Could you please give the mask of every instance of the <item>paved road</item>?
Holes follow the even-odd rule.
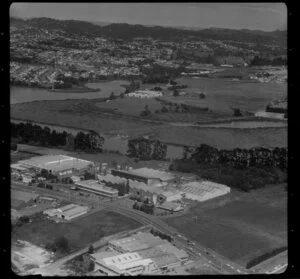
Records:
[[[121,237],[126,235],[129,233],[133,233],[136,231],[142,229],[140,228],[132,230],[128,231],[124,231],[105,237],[101,238],[101,239],[90,244],[84,248],[80,250],[66,256],[45,267],[31,270],[30,271],[31,274],[40,274],[44,276],[59,276],[68,275],[68,271],[64,270],[64,266],[67,262],[75,257],[87,252],[91,244],[93,246],[95,250],[106,244],[111,239],[113,239],[117,237]]]
[[[175,244],[187,251],[191,256],[196,257],[200,256],[206,259],[208,264],[220,272],[226,274],[249,273],[240,266],[232,262],[211,250],[204,247],[198,244],[193,246],[189,246],[187,242],[179,236],[180,234],[176,229],[167,225],[164,221],[160,219],[156,216],[146,214],[143,212],[135,210],[128,206],[124,200],[125,199],[98,203],[100,202],[94,202],[87,198],[81,197],[80,201],[96,207],[95,212],[101,210],[105,209],[110,211],[114,211],[136,220],[142,224],[146,225],[150,225],[167,234],[172,236],[174,240]],[[74,202],[79,201],[73,197],[65,193],[41,188],[32,188],[19,185],[13,182],[12,188],[24,189],[44,194],[52,195],[64,199],[68,198]]]
[[[149,215],[137,210],[130,209],[114,203],[105,207],[106,210],[114,211],[134,219],[144,224],[148,224],[173,237],[175,244],[183,248],[191,255],[195,257],[199,257],[206,258],[209,265],[222,272],[222,273],[229,274],[248,273],[247,270],[212,251],[197,244],[191,247],[194,250],[190,250],[187,242],[178,235],[180,235],[177,230],[169,226],[164,222],[155,216]]]

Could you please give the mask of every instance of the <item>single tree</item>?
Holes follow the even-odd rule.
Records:
[[[91,254],[95,253],[94,252],[94,248],[93,245],[90,245],[88,249],[88,253]]]

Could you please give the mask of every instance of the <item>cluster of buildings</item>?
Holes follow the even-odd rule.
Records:
[[[119,165],[117,169],[108,169],[106,163],[101,164],[97,164],[93,162],[63,155],[44,155],[30,158],[11,165],[12,178],[21,180],[27,184],[35,180],[46,179],[40,176],[42,170],[45,170],[60,179],[67,177],[71,178],[76,188],[82,191],[103,197],[114,199],[118,197],[119,193],[118,189],[108,186],[112,184],[125,185],[129,185],[129,195],[140,200],[149,200],[154,206],[171,211],[177,211],[182,210],[181,201],[185,199],[193,200],[201,202],[219,196],[224,195],[230,192],[230,187],[212,182],[208,181],[198,180],[189,181],[179,177],[173,173],[146,168],[133,169],[127,166],[125,169],[120,169]],[[91,179],[85,180],[83,176],[86,171],[95,174],[95,179]]]
[[[91,258],[95,264],[95,271],[99,271],[104,275],[116,276],[123,275],[158,275],[162,273],[162,271],[166,271],[185,264],[189,260],[188,255],[185,251],[177,248],[167,241],[153,235],[149,232],[139,232],[124,238],[111,240],[110,240],[105,248],[101,251],[91,254]]]
[[[22,67],[22,64],[15,62],[10,62],[10,81],[14,84],[27,85],[48,88],[52,87],[55,84],[61,84],[64,82],[61,80],[57,80],[57,77],[62,74],[62,70],[47,66],[35,66]]]

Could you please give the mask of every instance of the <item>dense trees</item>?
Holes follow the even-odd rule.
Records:
[[[47,171],[46,169],[42,169],[40,173],[40,176],[46,179],[47,180],[57,179],[57,176],[53,175],[52,173]]]
[[[153,215],[154,213],[154,205],[151,203],[145,203],[145,202],[140,204],[137,202],[136,201],[133,205],[133,209],[139,210],[145,212],[145,213]]]
[[[238,117],[244,116],[243,115],[240,109],[238,108],[234,108],[232,109],[233,111],[233,116]]]
[[[257,56],[256,55],[252,61],[251,61],[250,65],[253,66],[262,66],[266,65],[275,66],[282,66],[287,65],[287,59],[283,57],[269,58],[261,57]]]
[[[170,170],[173,171],[187,172],[194,173],[198,175],[203,179],[209,180],[218,183],[226,185],[233,188],[239,189],[246,192],[255,189],[261,188],[268,184],[285,183],[287,180],[287,172],[275,167],[257,167],[237,168],[233,166],[225,164],[215,163],[217,164],[196,163],[191,160],[175,160],[170,166]]]
[[[130,84],[128,85],[126,85],[126,87],[125,94],[136,91],[137,90],[140,88],[140,82],[138,81],[132,80]]]
[[[246,191],[256,188],[260,188],[267,184],[270,184],[286,182],[287,178],[287,148],[275,148],[271,150],[263,148],[245,149],[241,149],[237,148],[233,150],[220,150],[204,144],[191,151],[185,150],[184,159],[173,161],[169,170],[187,172],[193,172],[199,174],[202,178],[210,180]]]
[[[170,236],[166,234],[160,232],[153,229],[151,229],[150,232],[152,234],[155,236],[159,236],[161,239],[165,239],[169,241],[170,242],[174,241],[172,240],[174,239]]]
[[[202,144],[197,148],[191,156],[194,162],[201,163],[207,163],[211,164],[218,163],[226,163],[236,167],[247,167],[251,166],[262,167],[267,167],[271,166],[278,167],[281,169],[287,169],[287,148],[280,148],[268,149],[264,148],[242,149],[238,148],[231,150],[227,150],[219,149],[212,147],[208,145]]]
[[[86,133],[78,132],[75,137],[69,134],[65,131],[61,132],[58,132],[54,130],[51,131],[49,127],[42,127],[38,125],[34,125],[28,122],[26,123],[18,123],[20,124],[11,123],[11,137],[18,140],[16,142],[34,144],[48,147],[63,147],[68,146],[70,149],[81,150],[88,152],[100,152],[103,150],[101,148],[104,141],[105,140],[94,131],[90,131]]]
[[[59,237],[52,243],[48,243],[45,248],[53,252],[59,252],[64,253],[64,254],[69,252],[70,250],[69,243],[66,237],[62,236],[60,237]]]
[[[28,122],[26,123],[18,123],[20,124],[11,123],[11,136],[12,138],[16,138],[20,140],[20,142],[27,143],[34,143],[39,144],[45,146],[64,146],[66,143],[66,137],[67,133],[65,132],[60,133],[58,132],[52,131],[47,127],[42,128],[42,127],[38,125],[34,125]]]
[[[90,245],[88,249],[88,253],[90,254],[94,253],[94,249],[93,245]]]
[[[110,97],[109,95],[109,100],[113,100],[117,98],[114,93],[115,92],[111,92]]]
[[[167,150],[167,145],[164,144],[158,141],[153,141],[142,138],[139,138],[135,139],[130,139],[128,142],[128,156],[138,158],[142,160],[163,160],[166,158]]]

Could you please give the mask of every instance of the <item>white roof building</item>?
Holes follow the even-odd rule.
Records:
[[[96,180],[85,180],[83,181],[79,181],[75,183],[76,186],[82,190],[99,195],[105,197],[113,198],[118,196],[118,190],[106,186],[102,184]]]
[[[109,275],[122,275],[120,274],[129,275],[137,275],[142,274],[151,273],[151,271],[155,271],[157,268],[153,260],[149,259],[144,259],[137,253],[127,253],[111,256],[95,261],[96,265],[96,269],[102,269]]]
[[[30,158],[31,159],[23,160],[19,161],[19,165],[26,168],[27,167],[32,167],[40,170],[43,169],[57,173],[60,172],[64,172],[67,170],[73,169],[80,170],[87,168],[91,165],[94,165],[94,163],[90,161],[80,159],[68,156],[62,155],[46,155],[42,156],[38,156]]]
[[[56,217],[67,220],[70,220],[74,218],[78,217],[87,213],[89,209],[88,207],[76,205],[74,204],[70,204],[60,208],[50,209],[44,211],[43,213],[51,217]]]
[[[163,96],[162,92],[157,91],[145,90],[137,90],[139,91],[132,92],[125,95],[129,97],[142,98],[152,98],[159,97]]]
[[[188,199],[200,201],[204,201],[210,199],[223,195],[230,193],[230,187],[220,184],[209,181],[194,181],[196,182],[191,182],[184,184],[180,186],[180,190],[185,196]]]

